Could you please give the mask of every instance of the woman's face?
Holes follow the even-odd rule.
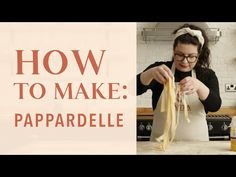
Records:
[[[183,72],[187,72],[192,70],[196,64],[198,59],[198,46],[191,44],[186,44],[178,43],[174,50],[174,61],[176,69]]]

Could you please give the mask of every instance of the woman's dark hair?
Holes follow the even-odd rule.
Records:
[[[192,44],[198,46],[198,51],[199,55],[198,60],[195,67],[196,69],[200,69],[201,67],[208,68],[210,67],[210,60],[209,55],[210,57],[210,51],[208,47],[208,41],[209,41],[207,36],[206,35],[205,31],[199,27],[196,26],[191,24],[184,24],[184,25],[180,27],[173,32],[173,34],[176,34],[178,30],[189,27],[191,29],[196,30],[200,30],[202,33],[204,40],[204,42],[203,46],[202,46],[197,37],[195,37],[187,33],[179,36],[175,39],[173,46],[174,50],[178,43],[187,44]]]

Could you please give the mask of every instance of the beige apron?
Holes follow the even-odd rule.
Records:
[[[209,141],[208,129],[206,119],[206,115],[203,104],[200,101],[196,92],[194,93],[189,95],[185,95],[186,100],[188,109],[188,113],[190,121],[189,124],[187,121],[185,117],[184,118],[184,113],[183,109],[180,109],[179,117],[179,121],[174,140],[179,141]],[[164,128],[166,116],[166,112],[162,112],[160,111],[161,103],[161,98],[163,94],[163,91],[159,99],[155,111],[154,109],[154,113],[152,129],[150,141],[156,141],[155,139],[162,135],[164,131]],[[196,75],[195,70],[192,70],[192,77],[196,78]],[[175,72],[175,68],[173,63],[171,70],[173,74]],[[177,108],[176,110],[176,116],[177,114]]]

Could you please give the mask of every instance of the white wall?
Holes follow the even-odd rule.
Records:
[[[231,83],[236,84],[236,23],[211,23],[206,24],[211,28],[218,28],[222,31],[222,35],[217,43],[210,43],[211,55],[211,68],[215,71],[217,76],[218,76],[220,88],[220,92],[222,100],[222,106],[236,106],[236,92],[225,92],[225,83]],[[144,27],[154,27],[157,23],[138,23],[137,26],[137,73],[139,73],[143,70],[149,65],[156,61],[165,60],[170,60],[172,55],[172,47],[173,41],[158,41],[146,42],[142,40],[141,32]],[[137,97],[137,107],[151,107],[151,91],[149,91],[144,94]]]

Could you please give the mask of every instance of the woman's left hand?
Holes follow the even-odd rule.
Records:
[[[198,82],[201,82],[197,79],[189,76],[187,77],[186,77],[179,82],[180,87],[180,91],[183,92],[185,92],[187,95],[192,94],[198,91],[199,87],[200,87],[200,83]]]

